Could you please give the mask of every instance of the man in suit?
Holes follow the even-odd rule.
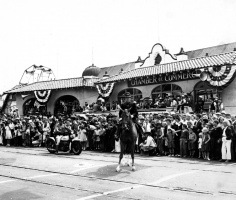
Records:
[[[201,115],[199,114],[197,114],[196,117],[196,121],[193,128],[194,131],[197,135],[198,136],[202,129]]]
[[[223,161],[228,162],[231,160],[231,150],[232,134],[232,130],[230,126],[231,126],[230,122],[226,119],[223,121],[224,129],[223,127],[222,142],[222,147],[221,151],[222,155],[222,159],[219,161]]]

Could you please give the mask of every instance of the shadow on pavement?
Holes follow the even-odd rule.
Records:
[[[17,190],[5,193],[1,195],[0,194],[0,199],[5,200],[15,200],[13,199],[22,200],[30,200],[43,198],[41,196],[34,194],[30,192],[25,189],[20,189],[18,190]]]

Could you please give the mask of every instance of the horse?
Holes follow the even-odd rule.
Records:
[[[120,153],[118,167],[117,165],[116,171],[119,172],[121,171],[120,165],[123,157],[124,153],[129,153],[131,154],[132,162],[132,171],[135,171],[136,169],[134,163],[134,156],[135,146],[137,139],[138,134],[137,131],[135,124],[132,120],[130,112],[128,110],[124,110],[122,113],[122,126],[120,136],[120,143],[121,149]]]

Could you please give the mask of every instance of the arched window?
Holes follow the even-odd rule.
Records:
[[[142,97],[142,92],[139,90],[135,88],[128,88],[126,89],[125,89],[119,92],[118,96],[118,100],[121,104],[123,102],[124,98],[124,94],[127,92],[129,92],[131,95],[132,100],[138,102],[139,102]]]
[[[194,88],[195,96],[195,102],[197,102],[197,104],[200,99],[206,101],[210,101],[210,99],[217,97],[220,99],[221,99],[222,94],[222,90],[218,90],[215,88],[214,88],[208,84],[208,83],[204,81],[201,81],[197,83]]]
[[[56,115],[60,114],[65,115],[69,115],[74,113],[75,112],[81,112],[81,109],[79,101],[73,96],[69,95],[65,95],[57,99],[56,103],[55,101],[55,105],[54,114]]]
[[[173,84],[162,84],[164,85],[160,85],[153,89],[152,93],[151,96],[152,94],[152,99],[155,99],[159,97],[165,98],[166,95],[172,95],[174,96],[181,95],[182,91],[182,88],[180,86]]]
[[[23,114],[25,115],[40,114],[44,115],[47,114],[47,104],[41,104],[36,101],[36,98],[30,98],[32,99],[28,99],[23,105]]]
[[[154,65],[157,65],[161,63],[162,59],[162,58],[159,53],[158,53],[155,59],[155,61]]]

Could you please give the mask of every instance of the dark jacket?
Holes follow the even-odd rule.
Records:
[[[226,140],[231,140],[232,136],[232,132],[231,127],[228,126],[228,128],[227,126],[225,132],[226,136]]]
[[[199,134],[202,130],[202,123],[199,119],[195,125],[194,125],[193,130],[198,136]]]
[[[119,117],[121,118],[123,110],[122,112],[122,110],[128,109],[130,109],[130,114],[134,116],[133,119],[134,120],[136,120],[138,117],[138,113],[137,108],[135,103],[127,102],[125,102],[125,103],[121,105],[121,108],[123,109],[119,111]]]

